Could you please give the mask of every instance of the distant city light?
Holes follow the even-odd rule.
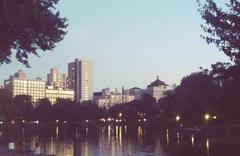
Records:
[[[148,120],[144,118],[143,121],[146,122]]]
[[[217,116],[213,116],[213,119],[217,119]]]
[[[103,118],[101,118],[100,121],[105,122],[107,121]]]
[[[122,113],[120,113],[117,115],[121,118],[122,117]]]
[[[210,119],[210,115],[209,114],[205,114],[204,118],[206,118],[204,119],[208,121]]]
[[[178,114],[176,117],[176,118],[177,123],[180,119],[180,116]]]

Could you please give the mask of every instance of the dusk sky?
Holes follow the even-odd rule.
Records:
[[[0,66],[0,84],[19,69],[24,70],[29,78],[35,78],[38,76],[45,78],[51,67],[58,68],[62,73],[67,73],[67,64],[76,58],[80,58],[92,61],[93,65],[94,91],[107,87],[120,89],[123,84],[125,88],[136,87],[144,88],[159,75],[160,79],[171,85],[174,83],[179,84],[183,76],[188,75],[193,72],[198,71],[200,66],[208,68],[214,63],[218,61],[225,61],[228,59],[212,45],[208,45],[200,36],[203,32],[200,26],[203,22],[197,10],[197,4],[195,0],[169,0],[165,1],[157,0],[90,0],[86,1],[82,0],[61,0],[57,7],[60,11],[61,15],[67,17],[69,25],[68,29],[68,33],[63,41],[59,43],[53,52],[39,53],[42,57],[30,56],[30,62],[31,68],[28,69],[14,60],[10,65],[4,64]]]

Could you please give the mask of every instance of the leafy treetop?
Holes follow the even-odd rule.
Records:
[[[11,63],[11,55],[15,52],[16,59],[20,62],[24,64],[25,66],[30,67],[29,62],[29,55],[32,54],[39,56],[37,50],[40,49],[44,51],[51,50],[56,46],[55,44],[62,40],[66,33],[67,23],[66,25],[67,18],[61,18],[59,12],[55,10],[55,6],[59,0],[2,0],[0,4],[0,64],[7,63]]]

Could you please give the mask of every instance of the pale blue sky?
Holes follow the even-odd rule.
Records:
[[[214,62],[227,60],[225,56],[219,52],[214,46],[206,45],[205,41],[199,36],[202,32],[200,25],[202,21],[197,9],[197,5],[195,0],[169,0],[165,1],[161,0],[61,0],[57,7],[60,11],[61,15],[67,17],[69,22],[68,33],[64,40],[58,44],[55,51],[43,54],[40,52],[41,58],[33,56],[30,61],[32,67],[28,69],[15,61],[9,65],[3,64],[0,68],[0,84],[3,84],[3,80],[8,78],[8,76],[13,74],[19,69],[23,69],[27,74],[29,78],[34,78],[38,76],[45,78],[51,67],[55,67],[67,74],[67,64],[77,58],[83,58],[92,61],[94,66],[94,91],[99,90],[106,87],[119,88],[123,85],[127,88],[136,86],[144,88],[152,81],[155,80],[157,75],[168,84],[179,83],[182,77],[198,70],[200,66],[207,68]]]

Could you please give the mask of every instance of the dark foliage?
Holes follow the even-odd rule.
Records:
[[[163,112],[164,117],[170,122],[175,122],[175,116],[180,115],[182,119],[182,123],[186,126],[195,126],[201,124],[203,120],[204,114],[207,113],[215,114],[217,105],[219,88],[214,82],[212,78],[208,75],[202,72],[194,73],[189,76],[184,77],[180,85],[174,91],[170,92],[163,98],[159,101]]]
[[[66,34],[65,30],[67,26],[66,22],[66,18],[61,18],[59,12],[55,12],[55,6],[58,2],[58,0],[1,0],[0,7],[0,64],[7,63],[11,63],[11,55],[16,52],[16,59],[20,62],[29,67],[28,59],[30,54],[38,55],[38,48],[44,51],[51,50],[56,46],[55,44],[61,41]]]
[[[13,98],[14,105],[16,109],[16,119],[18,120],[22,120],[31,121],[33,118],[33,105],[31,96],[25,95],[18,95]]]
[[[218,6],[214,0],[206,0],[206,3],[202,4],[201,4],[199,0],[198,1],[199,7],[199,11],[203,19],[205,20],[206,24],[201,26],[203,29],[205,33],[203,37],[207,42],[208,44],[211,43],[215,44],[219,49],[220,50],[224,52],[232,61],[239,65],[240,63],[240,2],[237,0],[229,0],[229,3],[225,5],[226,9],[223,9]]]
[[[4,89],[0,89],[0,120],[2,121],[6,120],[6,121],[8,120],[12,120],[14,118],[15,110],[13,103],[12,96],[10,92]]]
[[[45,99],[40,99],[37,104],[37,107],[35,109],[35,116],[36,114],[35,118],[42,122],[46,122],[54,120],[53,119],[53,111],[51,103],[48,98],[43,98]]]
[[[239,112],[240,110],[239,104],[240,98],[239,89],[240,91],[240,2],[237,0],[229,0],[224,8],[219,7],[215,1],[211,0],[205,0],[207,1],[203,4],[198,1],[199,7],[199,11],[206,24],[201,26],[205,33],[203,37],[208,43],[212,43],[216,45],[220,51],[223,51],[225,55],[231,59],[232,63],[224,63],[218,62],[212,66],[212,70],[209,72],[211,76],[221,89],[218,95],[219,97],[219,105],[218,109],[221,115],[220,118],[224,123],[240,123],[239,117],[240,118]]]

